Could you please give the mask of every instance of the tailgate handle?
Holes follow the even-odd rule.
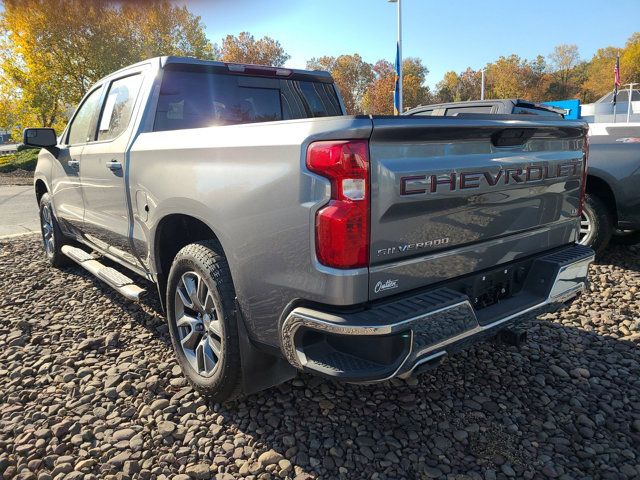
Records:
[[[510,147],[523,145],[534,135],[536,128],[508,128],[506,129],[500,130],[492,134],[491,139],[493,145],[497,147]]]

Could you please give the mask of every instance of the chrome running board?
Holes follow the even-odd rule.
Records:
[[[79,248],[68,245],[63,245],[61,250],[65,255],[102,281],[127,298],[138,302],[146,294],[146,290],[135,284],[133,280],[113,268],[104,265],[97,260],[89,253]]]

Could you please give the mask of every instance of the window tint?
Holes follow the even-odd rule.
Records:
[[[492,105],[488,105],[484,106],[477,106],[459,107],[455,107],[447,108],[445,116],[452,116],[457,114],[466,113],[482,114],[487,113],[487,114],[491,113]]]
[[[528,114],[548,116],[561,117],[561,115],[554,111],[548,110],[541,108],[530,108],[515,106],[512,114]]]
[[[69,129],[68,144],[72,145],[85,143],[92,140],[95,132],[95,125],[94,121],[99,101],[101,88],[97,88],[88,96],[83,104],[79,108],[75,116]]]
[[[433,115],[433,110],[431,109],[427,109],[429,110],[421,110],[412,114],[412,115],[421,116],[429,116]]]
[[[107,96],[105,100],[98,131],[98,140],[107,140],[115,138],[123,132],[127,127],[132,115],[134,106],[143,78],[141,74],[136,74],[112,82]]]
[[[341,115],[341,109],[332,85],[319,82],[292,80],[191,71],[165,70],[156,112],[154,130],[157,131],[260,122],[288,119]]]

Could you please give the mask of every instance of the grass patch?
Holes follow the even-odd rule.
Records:
[[[26,149],[13,154],[0,156],[0,173],[7,173],[19,169],[33,171],[35,168],[39,151],[38,149]]]

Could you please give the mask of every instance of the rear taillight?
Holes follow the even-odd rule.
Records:
[[[348,141],[321,141],[310,144],[307,150],[306,164],[309,170],[331,181],[331,201],[317,212],[315,225],[316,231],[315,239],[317,259],[324,265],[341,269],[364,267],[368,265],[369,246],[369,165],[368,142],[364,140],[352,140]]]
[[[583,211],[585,200],[587,178],[588,162],[589,146],[589,142],[588,137],[586,134],[584,138],[583,150],[582,181],[580,189],[580,194],[578,210],[578,216],[581,216]]]

